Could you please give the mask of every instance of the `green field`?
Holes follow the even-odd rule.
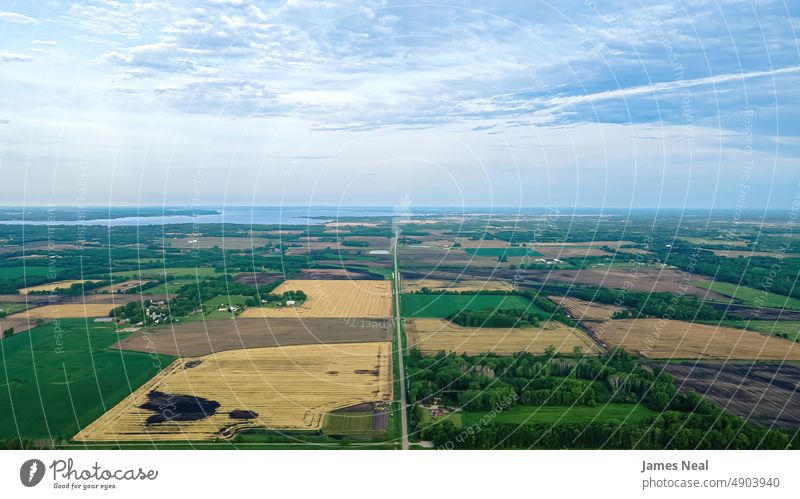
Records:
[[[323,434],[334,435],[363,434],[372,433],[372,412],[352,412],[350,413],[330,413],[325,416],[322,430]]]
[[[774,335],[779,336],[796,341],[800,338],[800,321],[780,321],[764,320],[742,321],[735,321],[721,321],[717,324],[721,326],[726,326],[747,329],[769,335]],[[717,321],[712,323],[716,325]]]
[[[203,314],[193,314],[186,318],[186,320],[206,320],[230,318],[232,314],[226,310],[221,312],[217,309],[222,305],[227,307],[228,305],[242,307],[250,298],[249,296],[235,295],[219,296],[208,300],[202,304],[204,312]]]
[[[177,267],[173,268],[157,268],[139,269],[127,271],[114,272],[114,278],[120,277],[133,278],[148,277],[161,278],[168,276],[195,277],[195,276],[204,277],[218,276],[223,274],[216,272],[214,268],[208,267]]]
[[[531,248],[519,247],[509,247],[505,248],[465,248],[464,251],[471,256],[480,257],[499,257],[504,256],[508,257],[541,256],[541,254]]]
[[[46,276],[50,270],[57,273],[59,269],[50,269],[47,267],[21,266],[13,266],[11,267],[0,267],[0,279],[14,279],[27,276],[28,277],[33,277]]]
[[[115,325],[87,322],[83,319],[61,319],[60,328],[53,322],[0,341],[0,438],[69,438],[109,409],[171,362],[173,357],[153,356],[143,353],[107,349],[120,338],[115,332]]]
[[[697,281],[690,284],[707,289],[729,296],[746,304],[774,308],[783,308],[787,309],[800,310],[800,299],[792,298],[772,293],[764,292],[761,290],[744,286],[739,286],[733,283]]]
[[[497,414],[491,421],[499,423],[524,424],[546,423],[550,424],[563,423],[572,423],[585,424],[593,421],[600,422],[610,422],[630,424],[638,424],[650,417],[656,416],[659,414],[641,405],[613,403],[608,405],[600,404],[593,407],[585,406],[513,406]],[[489,413],[477,412],[464,412],[462,416],[462,423],[466,427],[477,424]]]
[[[402,315],[406,317],[420,317],[445,318],[456,312],[467,309],[478,310],[483,308],[506,309],[524,309],[530,312],[537,312],[546,313],[525,298],[517,295],[449,294],[403,294],[401,302]]]

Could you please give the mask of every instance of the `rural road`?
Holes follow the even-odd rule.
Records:
[[[400,378],[400,397],[401,419],[402,445],[403,450],[409,450],[406,390],[406,381],[403,356],[403,341],[401,327],[400,300],[400,276],[399,272],[397,247],[399,238],[399,230],[396,230],[393,244],[394,284],[395,310],[395,326],[397,339],[398,359],[398,370]]]

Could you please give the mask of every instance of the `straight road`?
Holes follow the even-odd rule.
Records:
[[[400,404],[401,412],[402,450],[409,450],[407,413],[406,382],[403,357],[404,350],[401,326],[400,299],[400,276],[399,272],[397,247],[399,236],[399,231],[396,231],[393,243],[394,277],[395,316],[394,319],[396,332],[398,353],[398,370],[400,378]]]

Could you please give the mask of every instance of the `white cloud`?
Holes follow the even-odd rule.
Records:
[[[4,11],[0,11],[0,23],[5,22],[20,24],[37,24],[40,22],[38,19],[32,18],[28,16],[13,12]]]
[[[0,62],[6,63],[11,62],[31,62],[33,59],[30,57],[25,55],[19,54],[14,53],[0,52]]]

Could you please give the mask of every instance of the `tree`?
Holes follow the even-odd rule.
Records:
[[[549,357],[554,357],[556,354],[556,347],[553,345],[548,345],[545,350],[545,355]]]
[[[12,327],[10,327],[3,332],[3,338],[10,338],[14,333],[14,328]]]

